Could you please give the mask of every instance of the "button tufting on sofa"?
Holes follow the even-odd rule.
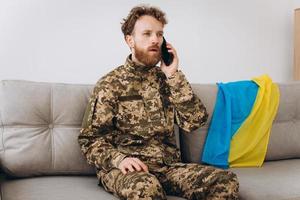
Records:
[[[97,179],[94,168],[87,164],[85,157],[81,153],[77,139],[86,106],[94,85],[51,83],[45,83],[26,81],[5,80],[0,82],[0,162],[5,178],[0,179],[2,200],[55,200],[68,199],[77,200],[81,199],[98,200],[103,199],[107,200],[118,199],[97,186]],[[240,198],[248,200],[267,200],[300,199],[300,131],[300,82],[294,83],[283,83],[279,84],[281,96],[278,112],[273,124],[265,164],[260,168],[241,168],[229,169],[237,173],[240,183]],[[193,91],[200,97],[210,114],[208,124],[190,133],[185,133],[180,129],[179,139],[182,158],[187,162],[200,162],[202,149],[213,110],[217,91],[216,84],[192,84]],[[168,200],[182,199],[168,196]],[[7,175],[11,175],[15,178],[10,180]]]
[[[54,125],[53,124],[49,124],[49,129],[53,129],[54,127]]]

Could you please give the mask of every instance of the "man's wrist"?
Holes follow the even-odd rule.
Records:
[[[116,158],[115,158],[113,163],[114,167],[119,168],[120,163],[128,156],[126,155],[121,153],[120,152]]]
[[[178,68],[176,71],[171,74],[165,76],[169,79],[171,79],[175,77],[176,75],[177,72],[178,74]]]

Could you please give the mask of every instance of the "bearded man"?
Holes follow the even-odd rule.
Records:
[[[167,42],[167,49],[174,57],[172,63],[167,67],[161,57],[161,48],[163,41],[164,27],[167,22],[165,15],[159,8],[142,5],[133,8],[122,24],[122,30],[126,42],[130,48],[131,53],[127,58],[125,64],[118,67],[100,79],[96,84],[86,110],[78,140],[82,151],[86,157],[89,164],[95,166],[99,182],[105,189],[121,199],[137,200],[142,199],[148,200],[152,199],[161,200],[167,199],[166,195],[174,195],[183,197],[187,199],[238,199],[238,185],[237,176],[231,172],[204,165],[188,163],[182,163],[179,150],[176,146],[174,130],[174,123],[187,132],[193,131],[206,123],[208,115],[205,107],[199,98],[194,94],[190,85],[181,70],[178,69],[179,61],[175,48]],[[160,62],[160,67],[156,65]]]

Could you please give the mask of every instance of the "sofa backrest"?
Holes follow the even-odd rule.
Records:
[[[0,90],[0,134],[1,138],[0,149],[0,157],[3,170],[7,173],[13,176],[26,176],[52,174],[91,174],[95,173],[93,168],[87,164],[80,150],[77,138],[86,106],[92,89],[92,85],[67,84],[51,83],[44,83],[25,81],[17,81],[10,80],[6,81],[1,81]]]
[[[272,126],[266,157],[266,161],[294,158],[300,158],[300,86],[300,82],[292,82],[288,83],[278,83],[280,92],[280,101],[278,111]],[[180,129],[180,144],[182,157],[185,162],[194,162],[201,163],[201,157],[204,144],[214,108],[217,92],[217,86],[214,84],[192,84],[193,91],[200,97],[206,107],[210,115],[206,125],[190,133],[186,133]]]
[[[88,165],[80,150],[77,140],[85,109],[94,85],[69,84],[55,83],[45,83],[26,81],[3,80],[0,85],[0,162],[4,171],[10,175],[22,177],[23,176],[65,174],[95,174],[94,168]],[[280,84],[281,95],[279,109],[272,130],[267,153],[267,160],[273,160],[300,157],[300,147],[299,143],[300,139],[300,123],[299,119],[300,105],[300,83],[293,83],[289,84]],[[189,162],[200,162],[202,148],[206,135],[209,122],[205,126],[191,133],[186,133],[180,132],[180,144],[183,160]],[[194,91],[201,99],[206,106],[210,114],[209,121],[210,121],[216,97],[217,89],[216,84],[194,84],[192,86]]]

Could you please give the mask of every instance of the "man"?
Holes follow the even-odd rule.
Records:
[[[208,115],[204,106],[200,100],[193,92],[183,73],[178,68],[179,60],[175,49],[171,44],[167,44],[168,51],[174,55],[173,62],[167,67],[161,59],[161,47],[163,40],[163,28],[166,23],[165,14],[157,8],[146,6],[137,6],[132,9],[122,25],[122,29],[126,41],[132,53],[128,57],[124,65],[120,66],[103,77],[97,82],[87,107],[79,137],[79,143],[88,163],[96,167],[99,184],[102,184],[106,191],[110,192],[122,199],[166,199],[166,195],[175,195],[190,199],[237,199],[238,185],[237,178],[234,173],[211,167],[198,164],[189,164],[181,162],[179,151],[176,147],[174,131],[174,123],[184,130],[190,132],[207,122]],[[160,61],[160,67],[156,66]]]

